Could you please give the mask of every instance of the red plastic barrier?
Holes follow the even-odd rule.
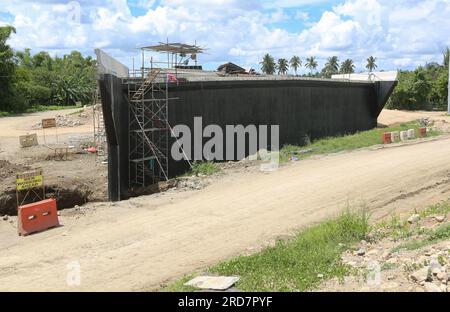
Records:
[[[427,136],[427,128],[419,128],[419,137],[423,138]]]
[[[382,136],[382,143],[385,144],[391,144],[392,142],[391,134],[390,132],[388,133],[384,133]]]
[[[57,211],[57,205],[55,199],[50,199],[42,201],[18,207],[18,234],[24,236],[28,235],[32,233],[39,232],[50,228],[60,226]]]

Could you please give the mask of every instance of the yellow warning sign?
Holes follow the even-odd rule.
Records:
[[[19,174],[16,175],[16,187],[18,191],[31,189],[41,187],[43,186],[43,177],[42,170],[35,170],[37,171],[23,173]]]

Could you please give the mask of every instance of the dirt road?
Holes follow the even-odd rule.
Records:
[[[306,160],[288,165],[268,174],[255,170],[244,173],[226,175],[205,189],[200,191],[174,192],[142,197],[115,204],[103,203],[89,204],[78,211],[64,211],[61,219],[62,227],[24,238],[17,236],[13,224],[0,220],[0,290],[45,291],[49,290],[98,291],[151,290],[168,281],[240,253],[246,252],[265,244],[276,237],[282,236],[336,214],[348,205],[355,207],[363,204],[372,211],[374,220],[394,212],[411,211],[450,196],[450,138],[446,137],[424,143],[385,148],[376,148]],[[74,272],[73,261],[80,264],[81,285],[73,287],[67,286],[67,276]]]

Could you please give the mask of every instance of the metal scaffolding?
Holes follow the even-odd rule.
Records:
[[[130,147],[129,155],[130,175],[130,186],[146,186],[169,178],[169,168],[168,164],[169,154],[169,146],[170,128],[168,120],[168,104],[169,100],[168,93],[168,80],[163,78],[160,70],[155,69],[151,71],[145,79],[139,83],[135,81],[129,81],[128,86]]]
[[[100,92],[98,87],[94,95],[93,115],[94,137],[94,144],[97,149],[96,158],[96,162],[102,162],[106,161],[107,157],[107,143],[106,132],[104,123]]]
[[[168,43],[156,46],[142,47],[142,68],[137,71],[133,70],[127,79],[129,108],[129,131],[130,135],[129,156],[130,187],[143,187],[169,179],[169,162],[170,152],[169,141],[173,131],[169,123],[169,102],[177,98],[169,98],[169,91],[170,83],[177,82],[176,73],[179,54],[184,55],[191,53],[196,55],[204,51],[201,47]],[[149,69],[145,67],[145,51],[162,52],[167,53],[167,68],[154,68],[155,62],[151,60]],[[183,150],[186,160],[189,161]],[[181,150],[182,146],[178,143]]]

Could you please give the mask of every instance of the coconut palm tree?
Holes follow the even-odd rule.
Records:
[[[341,65],[341,73],[344,74],[349,74],[354,73],[355,66],[352,60],[350,59],[346,59]]]
[[[301,58],[297,56],[293,56],[290,61],[290,66],[294,71],[296,76],[297,76],[297,72],[300,67],[301,67],[302,63]]]
[[[287,72],[289,68],[289,65],[287,60],[283,58],[282,58],[278,60],[278,64],[277,66],[278,70],[278,74],[285,75]]]
[[[305,66],[310,70],[311,75],[313,71],[317,68],[318,64],[315,57],[313,56],[312,56],[308,58],[307,57]]]
[[[377,68],[376,61],[377,59],[372,56],[371,56],[367,59],[367,63],[366,67],[369,71],[370,73],[374,72],[372,71]]]
[[[322,71],[323,76],[324,76],[327,78],[331,78],[332,75],[340,73],[339,72],[339,60],[337,56],[331,56],[333,57],[329,57],[326,64]]]
[[[261,69],[263,73],[268,75],[272,75],[275,73],[276,69],[276,64],[274,59],[270,54],[266,54],[263,59],[261,63],[260,61],[261,67]]]

